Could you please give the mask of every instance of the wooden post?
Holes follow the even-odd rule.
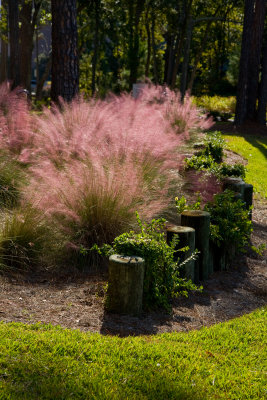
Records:
[[[179,242],[177,246],[176,250],[186,247],[190,247],[186,252],[178,251],[175,254],[176,258],[179,258],[181,262],[185,261],[189,257],[192,255],[195,249],[195,231],[193,228],[184,226],[176,226],[174,225],[167,228],[167,243],[170,244],[172,240],[174,235],[178,235],[179,239]],[[195,280],[195,275],[194,271],[195,267],[195,261],[191,260],[182,267],[180,271],[182,277],[189,279],[191,279],[193,283]]]
[[[232,190],[233,192],[240,193],[242,197],[241,196],[242,200],[244,198],[244,194],[245,182],[240,178],[232,177],[228,177],[223,179],[223,190],[228,189]]]
[[[252,210],[250,208],[253,205],[253,185],[246,183],[245,182],[244,191],[244,201],[246,205],[246,209],[248,210],[250,209],[249,214],[250,221],[252,218]]]
[[[141,313],[142,309],[143,287],[145,262],[142,258],[118,255],[111,255],[109,259],[109,276],[107,298],[106,309],[109,311],[122,314],[128,314],[137,315]]]
[[[187,210],[182,213],[181,218],[181,222],[182,226],[187,226],[191,227],[195,229],[195,245],[196,249],[200,251],[198,258],[195,263],[195,281],[206,279],[208,278],[210,273],[212,272],[211,269],[209,254],[209,246],[210,224],[210,214],[207,212],[199,210]]]
[[[213,270],[216,271],[225,271],[226,269],[226,252],[224,246],[222,246],[220,247],[215,244],[211,242],[210,243],[210,251],[212,259],[213,265]]]

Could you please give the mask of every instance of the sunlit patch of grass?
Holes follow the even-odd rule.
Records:
[[[258,136],[250,135],[232,135],[223,135],[227,142],[227,147],[231,150],[239,154],[248,160],[246,178],[246,182],[253,184],[255,192],[267,199],[267,137]]]
[[[151,336],[122,338],[82,333],[76,330],[71,331],[49,325],[0,324],[0,399],[7,399],[115,399],[264,399],[266,395],[266,354],[267,314],[266,309],[260,309],[253,313],[228,322],[188,333],[176,333]]]

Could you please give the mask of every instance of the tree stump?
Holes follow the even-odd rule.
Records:
[[[107,311],[123,314],[139,315],[142,310],[143,288],[145,263],[143,259],[139,257],[116,255],[118,254],[110,256],[109,261],[109,277],[106,307]]]
[[[210,214],[207,212],[199,210],[187,210],[182,213],[181,218],[181,222],[182,226],[187,226],[191,227],[195,229],[195,248],[201,252],[195,262],[195,282],[198,282],[200,280],[207,279],[212,271],[211,272],[211,267],[209,253],[209,246],[210,224]]]
[[[251,207],[253,204],[253,185],[246,183],[245,182],[244,191],[244,201],[246,205],[246,209],[249,210],[249,217],[251,221],[252,219],[252,212]]]
[[[223,179],[223,190],[224,190],[228,189],[233,191],[234,192],[241,194],[241,199],[245,198],[244,197],[244,193],[245,183],[241,178],[232,177],[228,177]]]
[[[178,250],[175,254],[175,259],[179,258],[181,262],[185,261],[189,257],[192,255],[195,249],[195,231],[193,228],[185,226],[177,226],[173,225],[173,226],[167,228],[167,243],[170,244],[175,234],[179,236],[179,242],[175,250]],[[193,283],[195,280],[195,275],[194,271],[195,267],[195,261],[191,260],[183,266],[181,268],[180,272],[182,277],[189,279],[191,279]],[[180,249],[186,247],[190,248],[186,251],[178,251]]]

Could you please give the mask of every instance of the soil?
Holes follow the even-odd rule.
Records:
[[[16,278],[0,277],[0,320],[7,322],[40,323],[49,323],[83,331],[122,336],[152,334],[197,329],[237,317],[267,304],[267,251],[261,256],[249,251],[247,255],[238,256],[233,262],[231,268],[227,271],[214,273],[209,279],[203,282],[203,291],[189,294],[188,298],[179,297],[173,301],[171,314],[161,311],[145,312],[139,317],[132,317],[106,313],[104,309],[104,302],[105,286],[107,282],[107,273],[90,276],[78,276],[67,279],[61,280],[47,276]],[[258,200],[254,201],[252,245],[267,244],[267,201]],[[229,162],[243,162],[239,156],[231,152],[227,152]]]

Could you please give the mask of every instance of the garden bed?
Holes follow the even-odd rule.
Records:
[[[40,278],[29,277],[25,280],[0,278],[1,289],[0,294],[0,320],[8,322],[13,321],[27,323],[33,323],[40,322],[93,332],[100,332],[104,334],[131,335],[153,334],[162,332],[183,331],[199,328],[203,325],[207,326],[233,318],[249,312],[265,304],[267,299],[267,266],[266,251],[263,257],[250,253],[246,256],[240,256],[234,261],[230,270],[226,272],[215,272],[210,279],[204,282],[204,289],[202,293],[190,294],[188,298],[179,298],[174,300],[171,316],[164,312],[144,312],[140,318],[104,313],[104,290],[107,280],[106,275],[96,276],[77,276],[70,279],[61,280],[44,275]],[[257,201],[254,206],[252,244],[257,245],[267,242],[267,202],[261,202]]]

